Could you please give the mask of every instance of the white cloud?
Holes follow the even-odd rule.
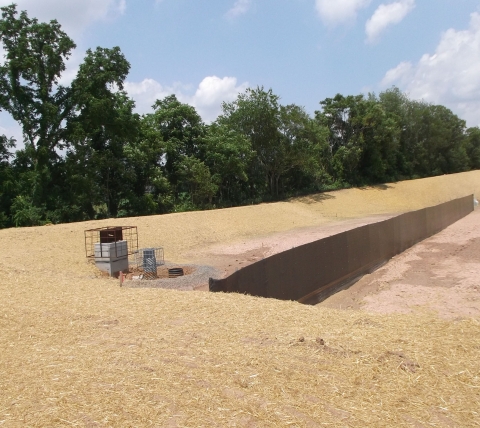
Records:
[[[126,10],[126,0],[77,0],[73,1],[59,0],[15,0],[17,11],[26,10],[29,16],[37,18],[41,21],[48,21],[55,18],[61,24],[63,29],[72,37],[78,36],[88,26],[95,21],[109,19],[124,14]],[[13,0],[0,0],[0,6],[5,6],[11,4]]]
[[[251,7],[252,3],[252,0],[236,0],[236,1],[233,6],[225,15],[225,17],[229,19],[233,19],[244,14],[248,12],[248,11]]]
[[[355,19],[359,10],[365,8],[370,4],[371,0],[316,0],[315,3],[316,9],[322,20],[329,25],[335,25],[344,23]]]
[[[215,76],[210,76],[203,79],[196,91],[194,96],[189,100],[189,104],[193,105],[206,122],[210,122],[216,119],[220,113],[222,102],[230,102],[236,99],[237,95],[248,87],[248,83],[243,83],[237,86],[237,79],[234,77],[225,77],[222,79]]]
[[[129,95],[135,100],[138,113],[147,113],[152,111],[152,106],[157,99],[161,99],[168,95],[175,94],[180,101],[194,106],[204,121],[208,123],[215,120],[221,112],[221,105],[223,101],[228,102],[232,101],[237,97],[238,93],[243,92],[248,86],[247,82],[237,86],[237,79],[234,77],[228,77],[220,78],[216,76],[207,76],[200,82],[193,95],[189,95],[188,93],[191,86],[177,83],[172,86],[164,86],[152,79],[145,79],[141,82],[126,82],[125,88]]]
[[[238,94],[245,91],[248,86],[246,82],[238,85],[236,77],[227,77],[221,78],[214,76],[208,76],[202,80],[192,95],[192,85],[185,85],[180,83],[176,83],[171,86],[164,86],[152,79],[145,79],[141,82],[125,82],[125,88],[128,93],[135,101],[137,106],[136,111],[142,114],[152,112],[152,106],[157,99],[161,99],[175,93],[180,101],[194,106],[204,121],[209,123],[215,120],[221,112],[221,105],[223,101],[228,102],[235,100]],[[0,114],[0,135],[4,134],[8,137],[14,137],[17,141],[17,149],[24,148],[22,132],[20,125],[12,119],[8,113],[2,111]]]
[[[394,84],[399,81],[404,80],[406,76],[412,73],[413,67],[412,62],[401,62],[398,66],[394,68],[389,70],[385,75],[382,81],[382,86],[389,86]]]
[[[135,99],[136,107],[136,111],[141,114],[152,112],[152,106],[157,99],[161,99],[167,96],[179,91],[179,88],[175,85],[171,87],[165,87],[153,79],[147,78],[140,82],[132,82],[126,81],[124,84],[124,88],[131,98]]]
[[[387,4],[381,4],[376,10],[372,16],[367,22],[365,28],[368,42],[371,43],[377,41],[380,35],[388,26],[398,24],[415,8],[415,0],[402,0]]]
[[[386,73],[381,83],[384,88],[395,84],[408,93],[412,99],[422,99],[429,102],[445,105],[468,122],[469,126],[480,126],[480,13],[471,13],[470,28],[459,32],[452,28],[443,33],[434,55],[424,54],[416,65],[410,62],[403,62]]]

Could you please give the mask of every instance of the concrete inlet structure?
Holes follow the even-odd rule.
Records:
[[[108,243],[96,243],[94,247],[95,251],[95,265],[102,271],[106,272],[111,276],[116,276],[119,272],[127,270],[129,266],[128,261],[128,248],[127,241],[120,241]]]
[[[111,276],[116,277],[120,271],[128,271],[129,265],[128,257],[138,252],[138,234],[136,226],[112,226],[86,230],[85,233],[85,245],[86,257],[95,261],[95,265],[102,271],[106,272]]]

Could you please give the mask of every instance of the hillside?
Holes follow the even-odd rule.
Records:
[[[83,230],[106,225],[138,225],[141,247],[164,246],[167,260],[180,263],[206,262],[209,255],[225,246],[231,248],[261,241],[308,230],[421,208],[473,193],[480,195],[480,170],[466,173],[321,194],[278,203],[210,211],[16,229],[0,230],[0,427],[84,426],[88,427],[133,426],[186,427],[350,426],[463,427],[480,425],[480,316],[458,316],[445,319],[428,310],[394,314],[311,306],[246,296],[140,288],[120,288],[117,280],[102,277],[85,259]],[[480,254],[472,255],[468,263],[476,263]]]

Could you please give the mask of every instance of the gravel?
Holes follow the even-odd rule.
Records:
[[[202,265],[184,264],[180,266],[177,264],[172,264],[166,263],[165,267],[188,267],[194,270],[192,273],[175,278],[164,278],[152,280],[128,280],[123,283],[123,287],[134,288],[153,288],[174,289],[184,291],[191,291],[200,286],[208,284],[210,278],[220,278],[220,272],[212,266]]]

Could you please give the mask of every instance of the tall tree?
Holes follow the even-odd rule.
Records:
[[[184,157],[197,157],[199,153],[199,146],[205,132],[205,127],[200,116],[193,107],[178,100],[175,95],[170,95],[161,100],[157,100],[153,106],[154,112],[151,119],[155,124],[157,129],[160,133],[165,144],[165,169],[167,177],[172,184],[176,187],[181,178],[178,172],[178,166]]]
[[[331,173],[336,181],[353,184],[357,184],[361,182],[360,166],[364,148],[363,139],[363,135],[365,124],[363,119],[365,114],[366,105],[363,95],[345,97],[338,93],[334,98],[328,98],[320,102],[322,109],[315,112],[315,117],[319,124],[326,127],[329,131],[328,140],[331,152],[332,159],[331,164]]]
[[[111,49],[98,48],[94,51],[88,50],[84,61],[81,65],[77,75],[72,84],[72,97],[75,107],[75,115],[70,118],[67,125],[68,138],[71,143],[67,158],[70,170],[69,175],[74,191],[75,199],[80,202],[90,218],[95,215],[94,205],[106,204],[106,216],[117,216],[120,201],[125,198],[133,178],[131,169],[124,151],[126,145],[138,137],[140,122],[139,116],[133,113],[134,103],[123,90],[123,83],[128,73],[130,65],[117,46]]]
[[[235,101],[223,104],[223,113],[218,119],[220,123],[246,136],[250,141],[256,157],[249,174],[252,193],[262,196],[267,189],[271,196],[277,197],[280,192],[280,182],[293,167],[302,165],[306,166],[311,154],[311,148],[315,143],[305,137],[308,127],[308,117],[302,108],[294,105],[284,106],[280,105],[278,96],[273,93],[270,88],[267,92],[262,86],[255,89],[249,88],[243,93],[239,94]]]
[[[256,157],[249,172],[251,197],[262,196],[269,191],[272,197],[275,193],[275,186],[277,173],[276,166],[278,157],[282,155],[280,151],[280,142],[281,136],[279,131],[280,121],[279,113],[280,109],[279,98],[270,88],[267,92],[262,86],[255,89],[247,88],[245,92],[238,95],[237,99],[230,103],[224,103],[222,107],[223,113],[218,119],[220,123],[246,136],[250,141]]]
[[[15,4],[1,8],[2,16],[0,23],[0,38],[5,54],[4,64],[0,66],[0,109],[7,111],[21,125],[27,154],[31,158],[32,184],[31,199],[36,206],[49,199],[48,186],[52,180],[51,173],[51,166],[60,160],[56,150],[63,147],[64,139],[64,121],[68,119],[73,110],[71,90],[59,84],[59,79],[65,68],[65,62],[75,47],[74,42],[64,33],[56,20],[40,24],[37,19],[28,17],[25,11],[18,14]]]
[[[284,191],[293,192],[307,188],[312,190],[322,188],[325,182],[327,172],[325,154],[328,154],[327,129],[319,124],[309,116],[303,108],[294,104],[280,107],[280,125],[279,130],[282,137],[282,143],[279,148],[284,154],[278,157],[278,164],[277,169],[282,172],[277,176],[276,189],[278,195],[279,183],[283,179]]]
[[[363,101],[365,107],[362,119],[363,126],[362,133],[362,141],[363,145],[362,156],[359,168],[361,176],[366,183],[380,183],[397,179],[397,168],[399,152],[400,127],[396,120],[395,115],[387,112],[374,94],[369,94],[368,98]]]
[[[208,127],[205,137],[202,139],[200,147],[200,158],[209,169],[214,183],[218,185],[218,200],[221,205],[226,204],[239,204],[247,199],[248,191],[248,171],[255,154],[252,149],[250,140],[242,134],[231,129],[224,125],[214,123]]]
[[[441,174],[465,171],[471,167],[471,162],[468,157],[474,154],[468,151],[468,139],[466,135],[465,122],[444,106],[434,105],[421,101],[411,100],[397,88],[394,87],[379,94],[379,100],[385,111],[395,119],[400,130],[399,136],[398,159],[397,169],[399,178],[410,177],[424,177]]]
[[[466,130],[466,147],[468,158],[469,158],[470,168],[475,169],[480,169],[480,127],[473,127]]]
[[[7,227],[10,223],[9,219],[10,215],[10,207],[15,194],[15,181],[11,164],[10,163],[10,159],[12,155],[9,150],[15,145],[15,141],[6,137],[4,134],[0,138],[0,228]]]
[[[128,186],[130,190],[130,196],[122,201],[122,214],[131,215],[159,214],[171,211],[174,206],[174,199],[171,185],[164,173],[163,167],[166,150],[161,134],[156,125],[152,115],[146,115],[141,117],[138,137],[130,140],[124,147],[124,153],[131,172],[131,176]]]

